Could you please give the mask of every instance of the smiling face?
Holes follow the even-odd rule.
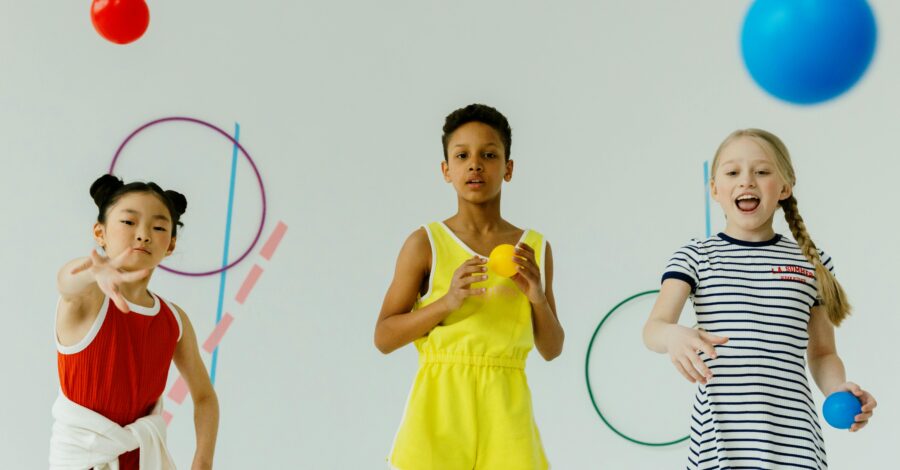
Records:
[[[779,202],[791,196],[792,185],[785,181],[778,169],[775,159],[759,140],[748,136],[739,136],[726,143],[719,152],[714,163],[713,178],[710,183],[711,195],[723,209],[727,220],[726,233],[736,238],[751,241],[765,240],[775,235],[772,226],[775,211],[780,207]]]
[[[497,131],[487,124],[473,121],[465,124],[456,129],[448,140],[446,161],[441,163],[444,180],[451,183],[461,199],[474,203],[483,203],[499,197],[502,183],[512,180],[513,161],[507,160],[505,148]]]
[[[105,223],[96,222],[94,226],[94,235],[98,244],[103,247],[108,257],[113,258],[129,250],[123,268],[127,270],[153,269],[175,249],[175,238],[171,236],[172,228],[171,215],[167,207],[155,194],[148,192],[131,192],[121,196],[115,203],[107,209]]]

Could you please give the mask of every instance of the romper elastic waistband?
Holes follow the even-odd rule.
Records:
[[[516,358],[508,357],[472,356],[447,353],[427,352],[422,352],[419,356],[419,361],[420,365],[437,363],[456,364],[490,367],[502,367],[518,369],[525,369],[525,360]]]

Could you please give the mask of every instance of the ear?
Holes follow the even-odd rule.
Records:
[[[447,161],[446,160],[441,162],[441,171],[443,175],[445,182],[451,182],[451,179],[449,173],[449,165]]]
[[[792,194],[792,186],[787,184],[784,184],[781,192],[779,196],[779,201],[782,201],[788,199]]]
[[[172,254],[175,249],[176,245],[176,237],[172,237],[170,241],[169,247],[168,247],[166,252],[165,255],[167,257]]]
[[[504,175],[504,179],[506,182],[510,182],[512,178],[513,174],[514,166],[514,161],[510,159],[506,163],[506,171]]]
[[[712,199],[717,200],[718,193],[716,183],[714,179],[710,179],[709,183],[710,187],[710,195]]]
[[[106,243],[105,238],[105,229],[104,225],[99,222],[95,222],[92,231],[95,241],[101,248],[105,248]]]

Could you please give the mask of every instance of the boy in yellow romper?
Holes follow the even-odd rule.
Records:
[[[429,223],[411,234],[403,246],[375,328],[375,345],[386,354],[413,341],[418,349],[420,366],[388,461],[392,468],[403,470],[438,469],[444,470],[483,469],[528,470],[549,468],[532,412],[531,397],[524,371],[525,359],[534,345],[547,361],[559,356],[565,336],[556,314],[552,286],[552,259],[549,245],[538,231],[519,229],[500,217],[501,183],[511,181],[514,165],[510,158],[511,130],[505,117],[494,108],[476,103],[448,115],[443,130],[444,161],[440,162],[444,179],[457,191],[458,213],[442,222]],[[508,279],[488,270],[486,255],[498,244],[515,244],[517,273]]]

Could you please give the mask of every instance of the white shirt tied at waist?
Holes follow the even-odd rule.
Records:
[[[157,403],[151,414],[123,427],[101,415],[71,401],[60,392],[52,408],[52,415],[55,420],[52,429],[49,461],[51,470],[119,470],[118,455],[140,448],[140,470],[175,470],[175,465],[166,447],[166,424],[162,416],[162,399]]]

